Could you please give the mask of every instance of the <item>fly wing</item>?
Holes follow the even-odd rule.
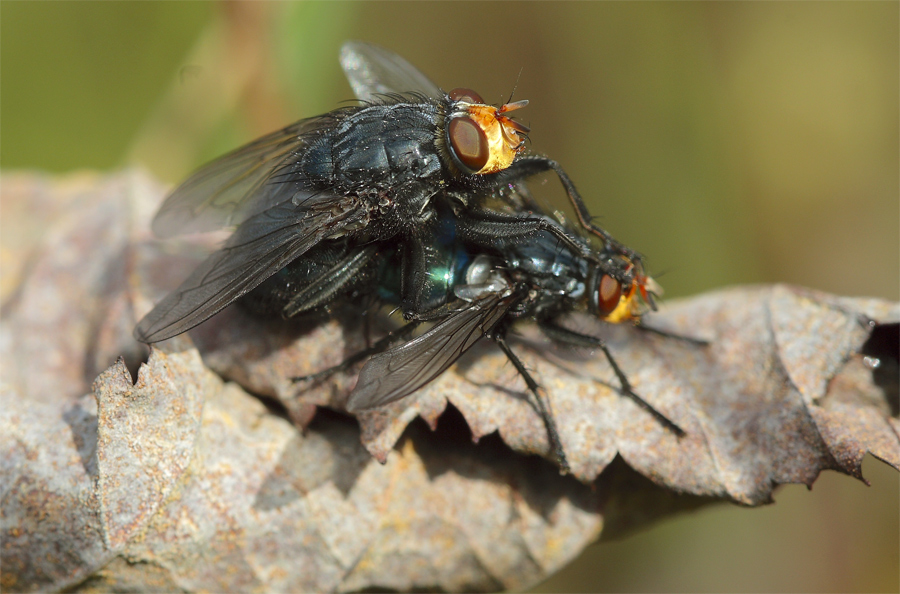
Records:
[[[343,44],[340,53],[340,61],[343,69],[356,97],[363,101],[378,101],[379,95],[416,92],[434,98],[442,98],[443,94],[439,87],[403,58],[396,54],[378,46],[360,41],[349,41]]]
[[[399,346],[373,356],[361,370],[356,387],[350,396],[346,408],[350,412],[378,407],[400,399],[416,391],[430,382],[442,373],[483,336],[487,335],[505,315],[515,300],[511,298],[501,298],[499,294],[493,293],[486,297],[467,304],[464,308],[449,315],[422,335]]]
[[[240,225],[221,249],[210,256],[173,292],[165,298],[141,320],[134,331],[134,338],[145,343],[155,343],[180,334],[201,323],[254,288],[319,242],[358,221],[365,215],[364,209],[357,203],[348,199],[339,202],[333,197],[315,196],[298,206],[291,201],[279,204],[250,218]],[[343,210],[334,207],[339,204],[343,205]]]
[[[251,217],[293,197],[296,192],[304,189],[301,182],[286,183],[279,177],[320,133],[323,129],[334,125],[338,116],[327,114],[323,116],[303,120],[254,141],[200,168],[169,195],[152,223],[152,229],[157,236],[165,238],[184,233],[204,232],[238,224]]]

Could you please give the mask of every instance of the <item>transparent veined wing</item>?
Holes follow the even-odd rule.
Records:
[[[177,288],[152,309],[135,328],[134,335],[137,340],[148,343],[160,342],[186,331],[209,318],[254,288],[327,237],[337,234],[346,227],[359,222],[365,216],[365,210],[358,201],[316,194],[297,204],[293,201],[283,202],[244,221],[219,250],[211,255]]]
[[[157,237],[166,238],[181,234],[211,231],[238,224],[251,217],[293,197],[298,190],[302,190],[302,179],[287,184],[278,179],[278,173],[288,167],[322,129],[334,125],[336,116],[332,113],[327,115],[303,120],[263,137],[215,160],[197,170],[168,196],[153,221],[152,228]]]
[[[361,371],[356,386],[349,399],[346,408],[350,412],[373,408],[393,402],[413,393],[430,382],[441,374],[480,339],[489,333],[504,316],[515,301],[513,297],[502,298],[499,294],[493,293],[475,301],[466,304],[459,310],[450,314],[421,335],[401,345],[371,357]]]
[[[359,41],[349,41],[344,43],[340,51],[340,63],[356,97],[363,101],[377,101],[379,95],[414,92],[434,98],[441,98],[443,94],[439,87],[426,76],[399,55],[372,44]]]

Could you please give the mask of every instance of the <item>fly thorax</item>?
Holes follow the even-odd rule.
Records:
[[[411,149],[407,162],[407,167],[411,175],[416,178],[422,180],[432,178],[439,178],[442,170],[440,159],[434,147],[429,145],[428,147],[417,146]]]
[[[438,106],[430,101],[412,101],[389,104],[376,104],[365,107],[345,119],[340,128],[330,135],[330,151],[319,158],[330,160],[333,181],[337,183],[368,184],[378,187],[400,184],[440,171],[438,157],[433,141]]]

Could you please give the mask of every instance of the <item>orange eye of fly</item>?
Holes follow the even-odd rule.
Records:
[[[465,88],[455,88],[449,92],[449,96],[454,102],[461,101],[474,104],[483,104],[484,102],[481,96],[473,90]]]
[[[486,135],[482,129],[470,118],[464,116],[451,119],[448,128],[448,135],[449,143],[453,153],[461,164],[472,173],[477,172],[483,168],[488,160],[490,151]]]
[[[604,274],[601,279],[597,291],[597,300],[599,313],[603,316],[610,314],[615,310],[619,303],[622,293],[621,283],[609,275]]]

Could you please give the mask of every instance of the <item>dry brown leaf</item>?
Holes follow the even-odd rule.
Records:
[[[558,349],[526,326],[514,347],[547,390],[575,478],[561,477],[551,463],[526,453],[547,453],[546,429],[527,399],[522,381],[495,346],[485,340],[426,389],[387,408],[352,419],[316,406],[340,407],[356,381],[352,372],[309,386],[289,379],[334,365],[366,344],[359,320],[268,324],[251,320],[233,307],[191,333],[193,340],[180,337],[154,351],[135,385],[123,359],[94,377],[121,354],[133,363],[142,351],[129,337],[134,320],[197,262],[192,251],[163,252],[145,229],[163,191],[139,172],[104,177],[41,178],[29,175],[3,176],[2,262],[12,264],[16,282],[4,284],[0,350],[4,405],[0,420],[3,468],[3,589],[20,591],[73,588],[167,590],[486,590],[526,588],[559,568],[600,535],[616,534],[668,513],[724,498],[752,505],[769,501],[775,485],[791,482],[811,483],[827,467],[856,476],[866,451],[898,468],[900,460],[897,414],[897,304],[830,296],[785,286],[736,288],[671,303],[646,320],[653,328],[710,341],[702,345],[629,327],[596,326],[640,394],[687,431],[679,439],[616,390],[617,381],[601,355]],[[279,398],[296,423],[249,393]],[[9,242],[10,211],[19,219]]]
[[[81,586],[121,590],[125,584],[139,584],[140,589],[328,591],[376,587],[398,589],[492,590],[525,588],[559,568],[598,536],[602,524],[599,492],[572,479],[559,478],[548,463],[516,455],[498,443],[477,447],[453,437],[452,429],[435,434],[421,427],[407,435],[386,466],[376,462],[361,446],[354,422],[339,415],[320,415],[304,434],[232,383],[225,383],[203,366],[195,349],[173,354],[155,351],[135,385],[121,361],[96,378],[93,395],[60,406],[38,405],[16,396],[1,418],[4,440],[4,532],[4,586],[17,591]]]
[[[868,319],[895,325],[900,317],[897,305],[878,301],[844,299],[787,286],[733,288],[665,305],[661,312],[645,317],[647,326],[681,336],[708,340],[706,346],[632,327],[595,324],[594,333],[603,336],[637,392],[686,431],[687,436],[677,437],[618,390],[618,382],[601,352],[580,353],[558,347],[525,328],[526,339],[513,347],[549,393],[555,418],[573,474],[586,483],[594,480],[619,454],[632,467],[662,486],[694,495],[724,497],[749,505],[769,502],[774,485],[789,483],[811,484],[822,469],[835,469],[859,477],[859,464],[866,451],[896,467],[900,466],[896,420],[885,397],[848,399],[845,391],[860,391],[873,381],[860,350],[872,331]],[[234,311],[231,321],[210,325],[196,336],[209,366],[256,392],[278,396],[299,423],[308,418],[313,404],[341,408],[356,381],[353,373],[313,385],[296,385],[290,378],[330,367],[365,346],[359,321],[308,328],[263,329]],[[546,431],[522,381],[501,352],[486,340],[452,369],[414,395],[380,409],[359,414],[365,446],[375,457],[384,460],[409,423],[420,415],[433,427],[449,402],[462,413],[475,439],[496,432],[516,451],[549,455]],[[843,417],[828,410],[842,400]],[[582,329],[591,322],[578,318]],[[884,330],[896,334],[896,325]]]

